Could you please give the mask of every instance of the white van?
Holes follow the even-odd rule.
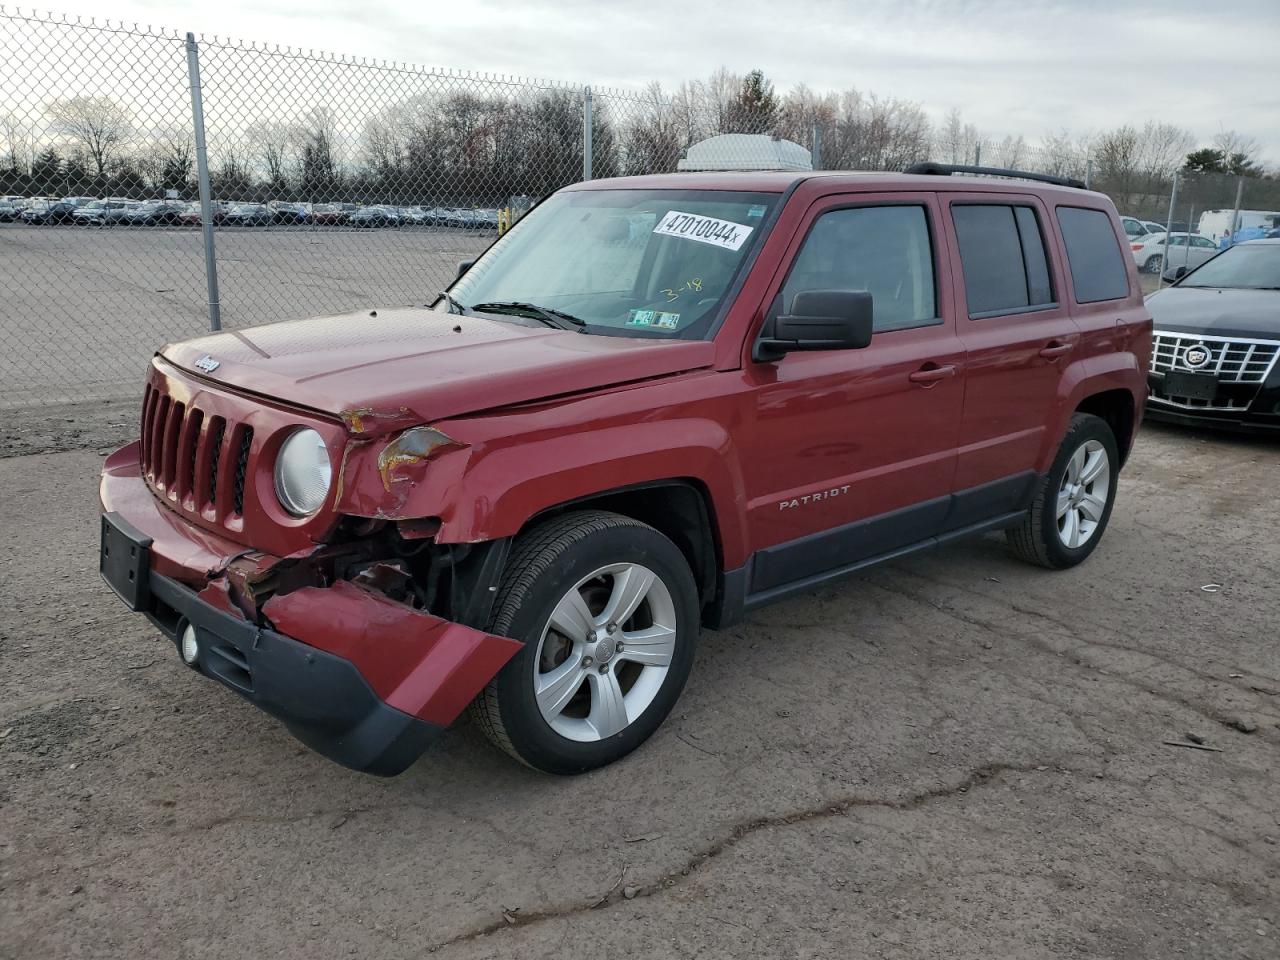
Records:
[[[1209,237],[1217,243],[1225,233],[1232,229],[1233,210],[1226,210],[1207,210],[1200,217],[1197,231],[1200,235]],[[1280,225],[1280,211],[1239,210],[1236,230],[1258,227],[1270,229]]]

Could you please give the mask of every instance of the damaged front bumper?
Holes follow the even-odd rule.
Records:
[[[238,551],[235,546],[187,524],[152,499],[126,448],[107,460],[101,488],[103,510],[100,567],[103,577],[130,607],[146,615],[181,651],[184,637],[196,640],[191,665],[277,718],[304,744],[344,766],[379,775],[393,775],[407,768],[520,648],[520,642],[492,635],[430,614],[344,580],[325,586],[305,586],[267,598],[254,617],[240,607],[224,572]]]

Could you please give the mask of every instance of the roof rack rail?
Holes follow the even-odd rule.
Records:
[[[915,164],[903,172],[910,174],[948,176],[956,173],[1015,178],[1041,182],[1080,189],[1089,189],[1084,182],[1074,178],[994,167],[958,164],[947,164],[929,161]]]

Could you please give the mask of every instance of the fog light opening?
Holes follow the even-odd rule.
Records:
[[[180,651],[182,658],[187,665],[195,666],[199,653],[199,645],[195,628],[189,622],[185,627],[181,636]]]

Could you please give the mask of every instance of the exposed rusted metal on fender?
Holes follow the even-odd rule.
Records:
[[[352,662],[380,698],[392,707],[442,726],[450,724],[522,646],[519,641],[492,635],[417,610],[342,580],[329,587],[306,587],[268,600],[261,609],[279,632]]]
[[[341,410],[338,415],[352,434],[362,434],[372,427],[372,421],[386,421],[381,425],[381,429],[393,429],[401,425],[418,421],[418,417],[410,412],[407,407],[401,406],[397,410],[380,412],[369,406]]]
[[[452,438],[432,427],[422,426],[406,430],[382,447],[378,455],[378,471],[385,492],[391,492],[391,483],[409,480],[408,476],[395,474],[399,468],[422,463],[440,449],[457,445]]]

